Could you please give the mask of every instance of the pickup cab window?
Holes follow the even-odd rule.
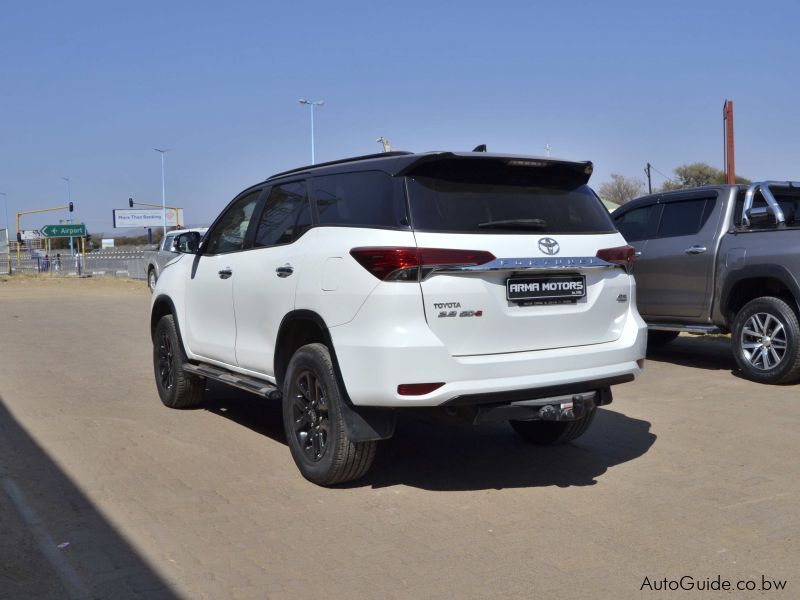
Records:
[[[169,251],[171,247],[173,239],[176,236],[168,234],[163,239],[159,250],[165,251]]]
[[[651,204],[636,208],[624,213],[615,220],[615,224],[617,228],[623,236],[629,243],[643,240],[652,237],[655,230],[660,212],[660,205],[656,204]]]
[[[699,232],[705,224],[714,208],[715,198],[702,198],[683,201],[665,203],[658,228],[657,237],[672,237],[693,235]]]

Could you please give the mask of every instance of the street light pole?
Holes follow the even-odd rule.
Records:
[[[68,206],[71,202],[71,194],[70,179],[67,177],[61,177],[66,183],[67,192],[67,196]],[[74,256],[74,246],[73,239],[75,238],[69,237],[70,247],[70,256]],[[68,223],[72,225],[72,214],[71,211],[68,215]]]
[[[314,126],[314,107],[321,107],[326,103],[322,100],[314,101],[310,101],[306,99],[299,99],[300,104],[308,105],[310,108],[311,130],[311,165],[315,164],[315,149]]]
[[[4,219],[5,225],[6,239],[7,247],[6,245],[7,259],[6,271],[9,275],[11,274],[10,257],[10,240],[8,224],[8,215],[7,194],[4,192],[0,192],[0,196],[3,196],[4,204]]]
[[[165,187],[165,153],[168,152],[168,149],[162,149],[154,148],[154,150],[160,153],[161,157],[161,165],[162,187],[162,213],[163,233],[166,237],[167,226],[166,219],[166,210]]]

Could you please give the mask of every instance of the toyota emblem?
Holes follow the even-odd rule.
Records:
[[[538,246],[541,252],[548,255],[555,255],[560,251],[560,247],[558,243],[555,239],[547,237],[543,237],[538,242]]]

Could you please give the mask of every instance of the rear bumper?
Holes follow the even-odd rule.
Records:
[[[419,305],[388,307],[382,302],[380,314],[372,316],[368,301],[355,320],[347,324],[331,328],[330,332],[346,389],[355,406],[426,407],[453,404],[475,404],[504,401],[504,394],[515,400],[555,395],[545,388],[566,389],[568,393],[588,391],[631,380],[640,373],[639,361],[645,357],[647,327],[634,307],[630,306],[621,337],[611,343],[514,353],[458,357],[450,355],[447,349],[432,332],[423,318],[405,318],[412,311],[421,313]],[[399,384],[444,382],[443,386],[428,394],[417,396],[406,396],[396,393]],[[365,327],[365,321],[374,325]]]

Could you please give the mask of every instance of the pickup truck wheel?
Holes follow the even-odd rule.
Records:
[[[342,398],[336,379],[329,351],[323,344],[315,343],[306,345],[297,350],[289,362],[283,385],[283,421],[288,444],[294,461],[304,477],[316,484],[328,486],[358,479],[365,475],[374,460],[377,442],[353,442],[348,439],[341,411]]]
[[[512,428],[527,442],[538,445],[557,445],[566,443],[576,439],[585,433],[593,421],[598,408],[594,407],[582,418],[572,421],[508,421]]]
[[[147,280],[148,282],[148,286],[152,294],[155,289],[157,281],[157,276],[155,270],[151,268],[148,272]]]
[[[204,390],[204,382],[190,375],[183,370],[183,365],[186,361],[177,332],[173,315],[167,315],[160,319],[155,329],[154,338],[153,358],[156,383],[159,395],[164,405],[175,409],[190,408],[196,406],[202,402]]]
[[[732,339],[734,346],[734,355],[738,366],[747,378],[761,383],[780,384],[790,383],[800,378],[800,325],[796,314],[789,304],[778,298],[766,296],[749,301],[735,317],[732,330]]]
[[[656,330],[649,330],[647,342],[648,348],[657,348],[675,340],[679,336],[679,332]]]

